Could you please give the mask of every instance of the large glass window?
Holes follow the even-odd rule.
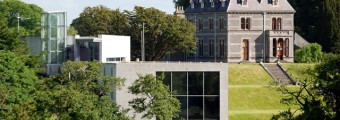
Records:
[[[200,119],[219,120],[219,109],[220,104],[219,97],[220,89],[219,91],[220,73],[218,72],[204,72],[198,71],[200,72],[156,72],[156,76],[164,75],[164,84],[168,85],[175,94],[171,94],[174,96],[181,102],[181,107],[180,118],[175,119]]]

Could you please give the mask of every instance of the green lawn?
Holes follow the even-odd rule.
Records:
[[[270,75],[258,64],[229,64],[229,70],[228,68],[229,74],[229,76],[228,80],[229,85],[266,85],[269,83],[273,82],[273,81]]]
[[[258,64],[229,64],[228,82],[229,84],[228,92],[229,90],[228,100],[229,110],[228,114],[230,120],[266,120],[270,119],[273,115],[278,113],[281,111],[288,110],[288,108],[297,109],[298,106],[287,106],[279,102],[283,96],[280,92],[276,91],[277,86],[273,86],[269,87],[273,81],[269,74]],[[312,64],[282,64],[293,77],[304,77],[306,68],[315,66]],[[298,87],[294,86],[289,86],[289,89],[298,89]]]
[[[289,108],[287,107],[290,107],[280,103],[280,101],[283,96],[280,92],[276,91],[276,88],[260,87],[254,88],[248,87],[244,88],[240,87],[233,87],[228,89],[229,91],[229,110],[233,111],[234,110],[283,110]],[[289,106],[294,109],[297,106]]]
[[[268,120],[275,114],[271,113],[250,113],[246,114],[229,114],[229,120]]]
[[[303,80],[311,78],[311,74],[313,74],[310,70],[314,69],[315,64],[311,64],[297,63],[283,63],[282,65],[286,70],[294,79]]]

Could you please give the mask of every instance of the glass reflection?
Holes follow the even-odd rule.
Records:
[[[187,73],[185,72],[173,72],[172,75],[172,87],[174,93],[175,91],[177,95],[187,95]]]
[[[205,97],[204,100],[204,115],[205,113],[204,117],[205,119],[214,120],[218,120],[219,118],[219,97]]]
[[[203,97],[189,97],[188,106],[188,117],[190,120],[194,120],[195,119],[199,120],[203,119]]]
[[[205,87],[204,94],[207,95],[219,95],[219,89],[220,91],[219,85],[220,87],[219,82],[219,72],[205,72],[204,75],[204,85],[205,83],[204,87],[205,85],[204,89]]]
[[[188,91],[189,93],[187,94],[192,95],[203,95],[203,72],[189,72],[188,75]]]

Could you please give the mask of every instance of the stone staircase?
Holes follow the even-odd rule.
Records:
[[[295,84],[294,80],[292,79],[282,67],[279,63],[275,64],[271,63],[267,63],[265,64],[261,63],[261,64],[264,68],[271,76],[273,79],[281,85],[284,85]]]

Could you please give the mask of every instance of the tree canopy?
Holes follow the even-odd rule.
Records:
[[[340,119],[340,58],[340,54],[326,54],[323,58],[321,63],[317,64],[313,70],[306,71],[313,76],[313,78],[309,78],[305,80],[300,81],[300,85],[299,89],[295,90],[289,89],[285,86],[280,88],[280,92],[281,90],[287,96],[282,99],[283,103],[290,105],[295,104],[300,105],[299,112],[289,110],[285,111],[273,116],[272,120],[273,119],[277,120],[278,119],[284,119],[299,120],[303,119],[314,120],[336,120]]]
[[[29,69],[20,59],[15,53],[7,51],[0,50],[0,88],[0,119],[32,119],[31,116],[35,106],[34,107],[35,102],[31,95],[35,90],[35,85],[37,78],[32,70]]]
[[[155,61],[162,60],[165,56],[165,55],[169,53],[173,53],[177,51],[188,52],[193,52],[196,45],[196,40],[195,33],[196,27],[185,19],[172,15],[168,15],[164,12],[158,10],[154,8],[145,8],[136,6],[134,11],[126,12],[130,22],[129,23],[131,27],[129,30],[129,34],[131,37],[132,51],[131,55],[134,59],[140,56],[141,45],[140,42],[141,38],[142,24],[145,23],[145,57],[147,61]]]
[[[142,25],[144,22],[145,26],[145,56],[146,60],[150,61],[154,61],[161,60],[169,53],[173,53],[177,51],[186,52],[193,52],[196,44],[196,39],[194,35],[196,30],[194,25],[186,20],[173,15],[169,15],[157,9],[153,8],[145,8],[136,6],[133,11],[127,11],[121,12],[118,10],[112,10],[104,6],[97,6],[95,7],[88,7],[81,13],[79,17],[74,20],[71,25],[77,30],[80,35],[85,36],[98,36],[98,34],[112,34],[127,35],[131,36],[131,53],[132,59],[139,58],[141,57],[141,32],[143,28]]]
[[[34,4],[28,4],[23,2],[19,0],[3,0],[1,1],[0,2],[0,11],[1,15],[0,16],[1,20],[0,24],[4,24],[5,25],[11,29],[17,31],[18,24],[17,26],[18,20],[17,15],[19,15],[20,19],[19,23],[20,25],[19,31],[20,35],[28,36],[31,35],[40,35],[40,29],[41,25],[40,24],[41,16],[41,12],[43,12],[43,9],[38,6]]]
[[[79,17],[73,20],[71,26],[73,26],[78,32],[81,36],[97,36],[100,34],[113,34],[122,35],[126,34],[127,25],[127,21],[128,21],[126,17],[123,13],[118,10],[120,9],[112,10],[102,5],[94,7],[86,7],[82,13],[80,13]]]
[[[294,22],[295,27],[295,31],[305,38],[310,42],[315,42],[319,43],[323,47],[326,52],[340,53],[340,11],[339,13],[340,5],[340,0],[288,0],[295,10],[296,10]]]
[[[119,88],[123,85],[124,79],[111,77],[102,75],[102,64],[98,62],[80,62],[82,61],[74,62],[68,61],[63,64],[63,68],[60,74],[47,78],[44,80],[39,82],[38,86],[35,99],[39,104],[37,104],[37,117],[39,119],[53,116],[62,119],[116,119],[123,120],[128,119],[125,115],[123,111],[112,101],[110,95],[113,91],[113,85]]]
[[[129,101],[130,106],[138,113],[143,113],[142,119],[143,118],[145,118],[150,119],[154,117],[161,120],[168,120],[173,118],[178,117],[178,113],[180,112],[180,102],[175,97],[171,96],[170,89],[169,87],[164,84],[163,85],[164,76],[165,75],[156,77],[150,74],[145,74],[147,75],[138,75],[139,77],[138,79],[134,81],[132,85],[128,88],[130,93],[137,95],[143,95],[142,97],[138,97],[133,99],[134,100]]]

